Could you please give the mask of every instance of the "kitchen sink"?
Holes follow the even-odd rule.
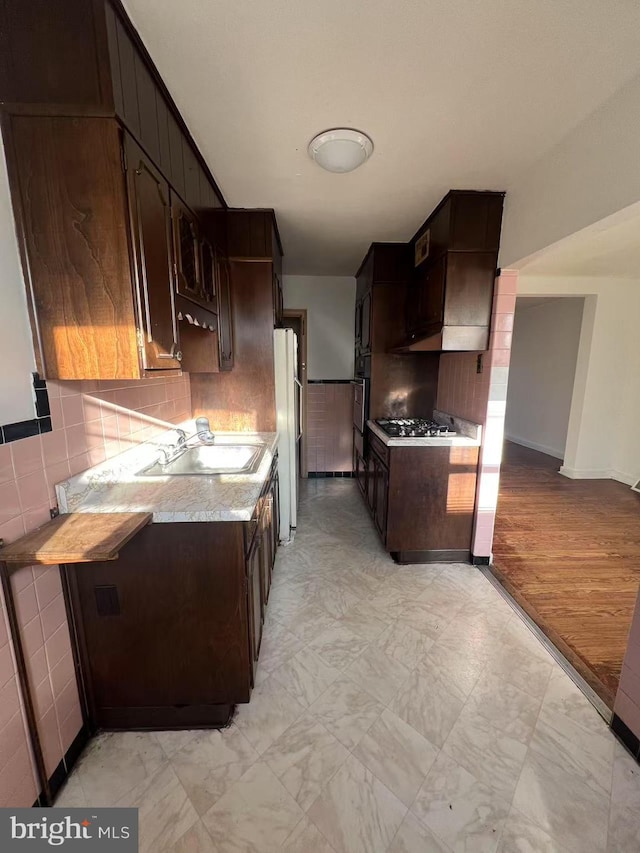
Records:
[[[138,476],[205,475],[242,474],[251,474],[257,471],[262,461],[266,448],[265,444],[220,444],[218,445],[200,445],[188,448],[184,450],[167,464],[155,463],[138,472]]]

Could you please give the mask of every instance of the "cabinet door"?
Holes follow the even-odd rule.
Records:
[[[129,136],[125,134],[125,145],[127,164],[127,183],[132,243],[136,275],[139,322],[142,335],[141,345],[144,369],[159,369],[180,368],[180,356],[173,292],[172,273],[173,260],[171,238],[171,226],[168,185],[143,152]]]
[[[423,329],[431,325],[443,322],[444,310],[444,292],[447,256],[443,255],[431,266],[427,268],[420,287],[418,305],[418,328]]]
[[[234,345],[233,306],[229,261],[218,251],[216,255],[218,274],[218,325],[220,360],[220,371],[226,371],[232,370],[234,365]]]
[[[366,353],[370,351],[371,345],[370,335],[371,329],[371,291],[368,291],[364,296],[362,302],[362,316],[361,323],[362,327],[361,336],[361,352]]]
[[[216,313],[218,310],[218,266],[216,260],[216,253],[212,244],[205,237],[201,242],[201,273],[202,295],[205,303],[209,309]]]
[[[263,500],[263,506],[260,514],[259,525],[262,540],[261,555],[261,573],[262,593],[263,619],[269,596],[272,570],[273,560],[272,537],[272,519],[270,494],[268,493]]]
[[[367,488],[367,502],[372,515],[375,511],[377,475],[377,460],[374,454],[370,453],[367,462],[366,480]]]
[[[385,466],[378,460],[376,460],[376,478],[375,501],[375,512],[374,517],[375,523],[384,543],[386,539],[387,513],[388,499],[388,472]]]
[[[262,631],[261,576],[260,570],[261,554],[261,535],[257,533],[249,555],[247,559],[247,609],[249,638],[249,649],[252,666],[253,682],[255,679],[255,674],[260,647]]]
[[[273,478],[270,491],[271,497],[271,502],[272,522],[271,526],[273,563],[275,564],[275,558],[279,543],[279,518],[280,514],[279,507],[279,478],[277,470]]]
[[[176,287],[179,294],[194,301],[203,302],[201,280],[201,265],[199,233],[195,219],[188,209],[173,195],[172,197],[171,210],[173,221],[176,274]]]

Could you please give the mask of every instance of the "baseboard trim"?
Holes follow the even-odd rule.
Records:
[[[631,486],[637,481],[638,477],[613,469],[582,469],[572,468],[562,465],[559,470],[559,473],[568,478],[577,480],[586,479],[612,479],[626,485]]]
[[[618,739],[632,755],[636,761],[640,763],[640,740],[629,728],[619,716],[614,712],[611,724],[611,729]]]
[[[90,739],[90,731],[84,723],[71,745],[51,775],[48,781],[51,795],[51,802],[47,802],[47,798],[43,790],[39,795],[33,807],[44,807],[52,805],[58,793],[65,783],[86,745]]]
[[[611,478],[617,481],[629,486],[633,486],[640,479],[640,475],[635,476],[619,471],[615,469],[612,469],[611,474]]]
[[[488,556],[480,556],[472,555],[472,564],[476,566],[489,566],[492,559]]]
[[[335,472],[314,472],[308,471],[308,479],[321,478],[353,478],[354,476],[353,471]]]
[[[558,459],[563,460],[564,456],[564,452],[536,442],[506,433],[505,434],[505,439],[510,442],[538,451]]]
[[[410,564],[433,563],[441,562],[446,563],[470,563],[470,551],[462,549],[448,549],[446,550],[432,550],[398,551],[390,552],[392,557],[396,563],[403,564]]]

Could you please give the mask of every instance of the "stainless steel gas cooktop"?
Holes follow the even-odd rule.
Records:
[[[450,429],[448,426],[439,424],[432,420],[423,418],[399,418],[397,419],[379,419],[374,422],[388,435],[394,437],[436,437],[441,436],[446,437],[455,436],[456,432]]]

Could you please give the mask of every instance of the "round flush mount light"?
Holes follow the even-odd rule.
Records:
[[[352,171],[364,163],[370,156],[373,150],[373,143],[370,137],[357,130],[345,128],[337,128],[324,131],[313,138],[308,146],[308,152],[311,158],[323,168],[334,173],[343,173]]]

